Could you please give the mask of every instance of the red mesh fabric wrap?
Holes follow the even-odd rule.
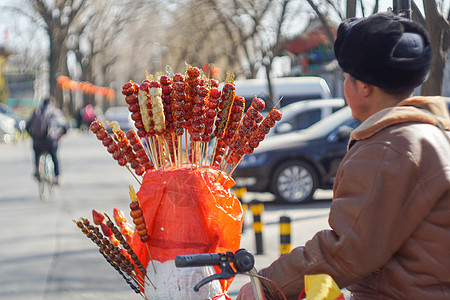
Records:
[[[174,260],[176,255],[207,253],[216,253],[239,250],[243,217],[242,208],[239,201],[228,189],[235,183],[228,174],[209,168],[197,168],[191,169],[191,164],[175,168],[167,168],[162,171],[150,171],[145,174],[141,187],[137,194],[144,216],[148,233],[150,240],[148,244],[153,260],[163,262],[167,260]],[[146,268],[149,261],[149,255],[146,246],[140,240],[135,230],[132,248]],[[232,280],[222,282],[223,291],[226,292]]]

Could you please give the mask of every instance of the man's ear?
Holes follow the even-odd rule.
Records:
[[[358,81],[359,85],[359,90],[361,94],[363,97],[367,97],[371,95],[373,91],[373,86],[370,84],[360,81]]]

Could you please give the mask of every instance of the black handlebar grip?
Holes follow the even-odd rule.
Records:
[[[253,269],[255,260],[253,255],[244,249],[240,249],[235,253],[234,262],[234,266],[238,272],[239,272],[243,273],[248,272]]]
[[[185,267],[208,266],[218,266],[220,262],[220,255],[215,253],[209,253],[207,254],[203,254],[183,255],[179,255],[175,257],[175,263],[176,267]]]

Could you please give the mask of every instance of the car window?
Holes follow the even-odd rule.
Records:
[[[280,106],[283,107],[296,102],[305,100],[314,99],[320,99],[323,97],[319,94],[300,94],[298,95],[285,95],[281,96],[283,97],[280,103]],[[280,99],[274,99],[275,103],[276,102]]]
[[[300,113],[294,118],[289,122],[293,127],[293,130],[299,130],[307,128],[321,119],[321,110],[319,107],[318,109],[314,109]]]
[[[339,126],[352,119],[353,121],[350,108],[348,106],[339,110],[333,114],[329,116],[314,124],[308,128],[304,130],[305,133],[312,134],[318,136],[323,136],[328,134]]]
[[[338,106],[337,107],[333,107],[332,109],[332,113],[333,113],[341,109],[343,107]]]

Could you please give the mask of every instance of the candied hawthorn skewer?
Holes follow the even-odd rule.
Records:
[[[173,87],[172,96],[173,100],[172,105],[172,114],[174,121],[174,131],[177,136],[181,136],[184,132],[183,128],[184,128],[185,119],[184,114],[185,116],[185,107],[186,95],[185,90],[186,86],[185,79],[184,75],[178,73],[173,76],[173,82],[172,89]]]
[[[231,109],[228,123],[224,133],[223,137],[218,139],[222,143],[217,143],[215,152],[213,160],[217,166],[217,161],[220,156],[221,162],[226,151],[226,149],[229,145],[237,130],[243,116],[245,107],[245,100],[243,97],[235,96]]]
[[[128,105],[128,109],[131,113],[131,118],[134,122],[134,124],[138,132],[138,136],[142,138],[147,135],[144,125],[142,121],[142,117],[140,111],[140,106],[138,98],[139,90],[140,90],[139,85],[133,82],[134,81],[130,81],[123,85],[122,90],[122,94],[126,96],[125,100]]]
[[[103,223],[104,219],[105,219],[103,215],[102,214],[97,212],[96,210],[92,210],[94,224],[99,225],[102,223]]]
[[[235,87],[233,83],[225,83],[222,89],[221,100],[219,103],[219,111],[217,115],[216,124],[215,122],[216,127],[214,131],[214,135],[218,138],[222,138],[224,136],[226,127],[228,123],[231,110],[235,96]]]
[[[242,121],[237,130],[237,133],[233,137],[229,145],[229,149],[226,160],[228,164],[232,164],[239,155],[234,154],[236,152],[241,153],[244,146],[248,141],[250,137],[256,130],[259,124],[263,120],[263,116],[260,112],[264,110],[265,106],[265,102],[262,99],[255,97],[252,102],[249,108],[242,119]],[[234,159],[230,156],[234,155]]]
[[[229,120],[224,134],[223,139],[226,145],[228,146],[234,136],[244,114],[245,104],[245,100],[243,97],[235,96],[232,107],[230,113]]]
[[[192,162],[197,163],[200,161],[197,155],[202,153],[199,150],[200,146],[199,143],[202,142],[202,135],[205,129],[205,116],[206,106],[207,100],[209,96],[210,90],[207,86],[201,85],[196,86],[196,94],[193,100],[192,116],[192,120],[190,129],[191,141],[192,145],[191,148]]]
[[[138,99],[139,101],[141,119],[146,133],[144,137],[153,161],[153,165],[154,165],[156,169],[159,169],[158,164],[158,157],[155,144],[153,139],[148,139],[149,136],[152,137],[156,135],[154,120],[153,115],[153,110],[150,92],[150,83],[149,74],[147,74],[147,79],[143,81],[139,87]],[[139,133],[138,131],[138,135],[141,136]]]
[[[90,128],[93,133],[96,134],[97,137],[107,149],[107,150],[113,157],[118,163],[121,166],[125,166],[127,163],[126,157],[120,148],[114,140],[108,133],[102,124],[97,120],[96,120],[91,123]]]
[[[222,88],[222,92],[218,107],[219,109],[215,123],[216,127],[214,131],[214,134],[217,140],[214,149],[212,157],[212,166],[218,166],[222,160],[222,156],[225,154],[226,142],[223,138],[228,124],[230,115],[235,97],[235,87],[233,83],[233,76],[229,74],[227,76],[227,80]]]
[[[133,231],[131,226],[127,219],[122,211],[114,207],[113,212],[113,216],[116,224],[120,229],[121,234],[124,236],[128,244],[132,244],[133,238]]]
[[[255,131],[250,137],[247,143],[242,148],[237,151],[233,152],[230,159],[237,164],[230,170],[230,177],[234,170],[240,162],[245,154],[252,154],[257,146],[258,147],[260,142],[265,139],[265,136],[269,133],[270,129],[274,127],[276,122],[282,119],[282,113],[278,110],[272,109],[268,115],[264,119]]]
[[[199,68],[187,65],[186,70],[186,75],[185,80],[186,86],[185,93],[186,91],[185,109],[185,113],[184,117],[185,121],[185,128],[190,129],[192,124],[192,120],[194,103],[194,99],[196,95],[196,89],[199,85],[200,77],[201,73]]]
[[[142,291],[140,290],[140,286],[138,282],[132,277],[122,271],[118,265],[106,254],[100,249],[99,250],[100,253],[110,265],[123,277],[128,285],[132,288],[135,293],[138,293],[142,295]]]
[[[164,134],[166,129],[165,124],[165,120],[164,107],[162,99],[162,90],[160,82],[156,80],[149,81],[149,93],[152,110],[153,122],[154,130],[156,134],[160,135]]]
[[[180,159],[182,158],[181,151],[182,147],[181,146],[181,138],[184,132],[185,120],[185,107],[186,95],[185,90],[186,86],[185,79],[184,75],[178,73],[174,74],[172,88],[173,88],[172,95],[173,100],[172,105],[172,114],[174,121],[174,134],[178,137],[173,146],[178,145],[178,158]]]
[[[216,79],[211,79],[210,82],[211,86],[209,95],[206,106],[207,107],[205,112],[204,123],[205,127],[202,136],[202,142],[208,143],[211,139],[211,135],[213,131],[214,121],[216,117],[219,101],[221,94],[220,90],[218,89],[219,83]]]
[[[265,136],[269,133],[270,129],[274,127],[276,122],[282,119],[282,113],[278,110],[272,109],[268,115],[264,119],[253,134],[251,136],[247,143],[242,149],[245,154],[252,154],[255,148],[258,147],[260,142],[264,140]]]
[[[146,225],[142,210],[140,206],[139,200],[132,186],[130,185],[129,187],[130,191],[130,193],[129,191],[131,201],[130,206],[131,211],[130,214],[133,219],[133,223],[136,225],[136,229],[142,243],[146,244],[149,242],[150,238],[147,233]]]
[[[130,215],[133,219],[133,223],[135,224],[135,228],[140,238],[141,242],[145,244],[155,273],[156,273],[156,269],[147,243],[150,241],[150,237],[147,233],[146,225],[142,210],[140,206],[139,200],[132,186],[130,184],[129,189],[129,193],[131,201],[130,206]]]
[[[173,125],[174,120],[172,114],[172,103],[173,99],[171,94],[172,94],[173,89],[172,84],[172,79],[170,76],[162,75],[160,78],[161,89],[162,95],[161,97],[163,102],[163,108],[165,120],[165,127],[167,132],[172,133],[174,132],[174,123]]]
[[[146,136],[151,135],[155,135],[153,118],[152,103],[150,97],[150,80],[146,79],[139,85],[139,89],[138,98],[140,110],[140,115],[146,132]]]
[[[163,136],[166,131],[165,119],[164,106],[162,98],[162,91],[161,84],[158,80],[153,80],[149,82],[149,93],[151,102],[154,128],[155,133],[159,136]],[[164,144],[161,142],[166,140],[162,139],[157,139],[152,141],[154,141],[156,148],[156,154],[158,159],[161,166],[165,166]]]
[[[126,136],[134,152],[136,157],[141,165],[144,167],[145,171],[148,171],[154,169],[154,167],[141,143],[139,138],[136,133],[133,129],[131,129],[127,131]]]
[[[95,243],[99,247],[99,251],[105,258],[107,257],[112,266],[120,273],[124,272],[128,274],[128,275],[133,281],[127,279],[127,282],[132,288],[136,293],[141,293],[140,289],[134,288],[139,285],[138,281],[132,277],[132,266],[130,262],[125,257],[121,257],[117,247],[113,244],[99,232],[98,228],[90,224],[89,220],[82,218],[78,221],[73,220],[74,223],[80,228],[83,233]]]
[[[200,142],[202,140],[201,136],[204,131],[205,127],[204,120],[204,116],[206,109],[205,107],[207,102],[207,98],[209,97],[209,89],[205,86],[197,86],[196,90],[196,94],[193,100],[193,103],[190,132],[192,141],[196,142]]]
[[[153,286],[155,288],[156,288],[146,274],[147,274],[145,269],[137,256],[134,252],[131,247],[126,241],[118,228],[116,227],[107,214],[105,214],[105,215],[108,220],[107,219],[106,225],[110,228],[114,235],[123,247],[128,253],[132,259],[136,267],[138,268],[142,275],[146,277],[150,282]]]
[[[172,114],[172,107],[173,99],[172,94],[173,90],[172,83],[173,81],[171,77],[163,74],[160,78],[161,87],[162,91],[162,99],[164,107],[163,107],[165,119],[166,134],[165,132],[164,136],[165,140],[166,140],[169,152],[170,160],[172,162],[176,162],[176,144],[174,140],[174,133],[175,129],[174,122],[174,118]]]
[[[115,121],[111,122],[107,122],[108,125],[112,127],[114,139],[117,143],[118,147],[125,158],[125,162],[124,166],[126,166],[129,171],[134,175],[126,164],[129,163],[131,168],[135,171],[136,175],[141,176],[145,173],[145,169],[139,161],[134,153],[132,148],[124,132],[120,129],[119,124]],[[135,178],[140,184],[140,181],[135,177]]]

